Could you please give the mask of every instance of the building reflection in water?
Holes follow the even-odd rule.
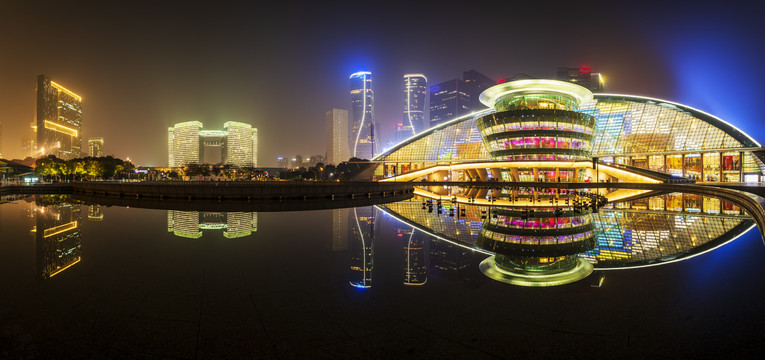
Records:
[[[334,251],[343,251],[348,249],[349,235],[349,231],[350,209],[346,208],[342,209],[336,209],[328,210],[327,212],[329,216],[329,222],[331,225],[331,235],[327,244],[327,249]]]
[[[400,224],[396,229],[398,238],[402,241],[404,253],[404,272],[403,285],[418,286],[424,285],[427,281],[427,258],[426,245],[424,233],[418,232],[411,226],[404,224]]]
[[[35,224],[34,230],[36,242],[36,272],[39,280],[45,280],[57,275],[73,266],[81,261],[82,243],[79,227],[81,221],[80,204],[58,204],[54,205],[37,206],[34,208]]]
[[[599,287],[604,283],[605,271],[646,266],[683,260],[711,250],[734,239],[755,226],[754,220],[737,205],[720,199],[692,194],[673,193],[661,195],[650,194],[634,200],[607,204],[595,212],[585,197],[564,206],[534,207],[486,206],[470,204],[437,204],[422,199],[380,205],[379,208],[409,226],[431,238],[429,260],[433,268],[441,270],[459,270],[467,267],[467,271],[475,271],[469,260],[472,254],[483,253],[490,256],[479,265],[483,273],[493,279],[524,286],[554,286],[581,280],[593,272],[589,285]]]
[[[222,230],[225,238],[238,238],[248,236],[257,231],[258,216],[256,212],[210,212],[188,211],[168,210],[167,216],[168,226],[168,232],[172,232],[176,236],[188,238],[200,238],[203,234],[203,230]]]
[[[357,288],[370,288],[372,284],[372,276],[374,261],[374,243],[375,225],[379,212],[375,206],[354,208],[349,212],[351,217],[350,224],[350,251],[351,255],[350,272],[350,284]]]
[[[88,220],[91,221],[102,221],[103,219],[103,214],[102,209],[100,205],[89,205],[88,208]]]

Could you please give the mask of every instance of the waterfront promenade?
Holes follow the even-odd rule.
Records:
[[[84,182],[25,185],[7,185],[0,187],[0,195],[13,194],[47,194],[64,193],[106,197],[129,198],[139,199],[146,198],[163,200],[167,199],[198,200],[293,200],[379,198],[413,194],[413,183],[346,182],[316,181],[145,181],[141,182],[119,181],[94,181]]]

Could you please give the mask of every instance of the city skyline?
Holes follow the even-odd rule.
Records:
[[[34,118],[34,77],[42,73],[83,97],[86,110],[83,138],[102,136],[109,142],[109,153],[122,158],[131,157],[138,165],[159,166],[164,165],[162,129],[182,121],[199,121],[219,129],[225,121],[249,122],[263,131],[261,165],[275,166],[277,154],[319,153],[324,146],[322,115],[330,108],[349,109],[347,75],[365,69],[375,74],[376,119],[381,140],[390,139],[401,116],[401,75],[413,72],[423,73],[433,85],[457,77],[465,69],[474,69],[496,80],[522,72],[541,78],[554,78],[557,67],[591,67],[604,75],[608,92],[648,95],[683,103],[720,116],[758,138],[763,121],[757,116],[756,101],[760,92],[755,79],[762,78],[763,45],[755,37],[763,27],[754,16],[732,6],[721,10],[704,4],[681,10],[682,18],[674,17],[680,5],[665,5],[660,11],[647,6],[635,9],[596,3],[560,6],[560,14],[539,13],[519,22],[513,34],[502,28],[502,12],[470,4],[460,11],[448,7],[414,27],[401,31],[394,26],[402,16],[396,6],[383,7],[365,20],[356,16],[360,10],[304,5],[276,10],[271,19],[259,17],[254,9],[243,5],[215,9],[187,7],[180,11],[172,4],[162,4],[152,16],[125,5],[98,6],[78,13],[62,4],[48,8],[12,2],[0,16],[2,32],[15,35],[0,38],[0,43],[9,55],[0,60],[1,77],[0,104],[3,108],[3,155],[9,159],[23,157],[21,139],[30,135],[29,124]],[[540,36],[556,34],[578,28],[576,40],[556,44],[526,43],[522,52],[512,46],[495,46],[480,34],[491,33],[523,38],[540,31]],[[78,25],[67,29],[75,40],[65,44],[47,36],[56,26],[53,18],[68,16]],[[480,19],[481,31],[467,31],[451,24],[468,18]],[[332,13],[335,19],[349,19],[353,25],[370,22],[368,27],[326,24],[318,19]],[[428,41],[428,30],[437,28],[456,45],[448,47],[446,40]],[[579,27],[581,18],[599,18],[599,26]],[[414,7],[424,14],[433,14],[427,3]],[[206,24],[195,29],[187,25],[192,18]],[[18,34],[29,23],[39,24],[33,31]],[[542,19],[547,20],[545,28],[529,26]],[[288,105],[296,96],[304,102],[299,106]],[[489,45],[494,57],[480,57]],[[651,18],[652,28],[643,27],[646,18]],[[730,76],[743,70],[747,76]],[[401,42],[409,34],[413,41]]]

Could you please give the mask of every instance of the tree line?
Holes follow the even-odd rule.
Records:
[[[128,177],[135,172],[135,165],[128,161],[110,156],[102,157],[90,157],[78,158],[67,160],[60,159],[53,155],[37,159],[35,163],[35,173],[39,176],[46,180],[58,180],[79,181],[87,179],[119,179]]]

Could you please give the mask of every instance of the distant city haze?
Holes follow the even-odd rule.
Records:
[[[258,166],[277,166],[277,157],[326,155],[326,113],[332,109],[351,110],[349,75],[365,70],[373,73],[375,134],[381,152],[392,139],[403,114],[404,74],[423,74],[429,86],[461,78],[465,71],[474,70],[492,79],[509,78],[522,72],[537,78],[555,78],[557,67],[589,67],[605,77],[605,92],[642,95],[680,102],[718,116],[764,143],[760,82],[765,78],[765,45],[759,38],[765,27],[746,3],[727,2],[725,7],[700,4],[686,6],[647,2],[636,4],[597,3],[484,5],[469,3],[452,6],[441,3],[391,4],[363,8],[357,4],[297,3],[267,12],[254,4],[227,2],[199,6],[183,2],[140,3],[30,2],[12,1],[3,4],[0,13],[0,124],[0,154],[7,159],[24,158],[22,138],[33,136],[30,125],[35,121],[37,76],[42,74],[82,97],[82,153],[88,155],[88,138],[103,137],[103,152],[146,166],[166,166],[168,159],[167,128],[181,122],[200,121],[209,129],[222,129],[225,122],[242,122],[259,130]],[[426,107],[424,122],[430,121]]]

